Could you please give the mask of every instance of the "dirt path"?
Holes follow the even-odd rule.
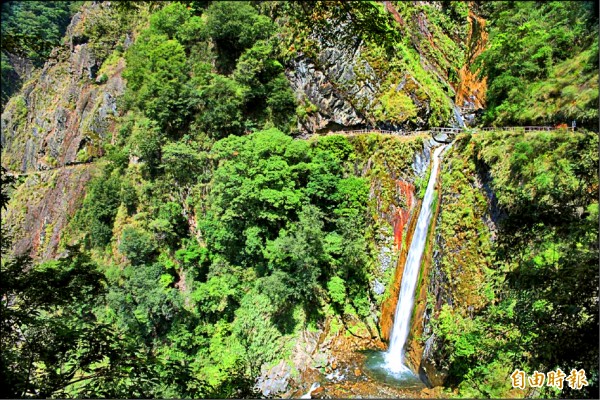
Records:
[[[23,172],[19,172],[11,170],[6,167],[7,174],[17,177],[34,175],[43,173],[56,171],[59,170],[72,169],[80,167],[95,164],[96,160],[85,162],[76,162],[56,167],[39,170],[33,171]]]

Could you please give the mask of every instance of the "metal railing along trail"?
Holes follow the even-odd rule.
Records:
[[[438,127],[432,127],[427,130],[418,131],[396,130],[370,129],[367,128],[355,130],[348,130],[332,131],[316,134],[321,136],[334,135],[343,135],[352,136],[371,133],[400,136],[406,136],[426,134],[446,134],[455,135],[464,131],[478,132],[479,131],[508,131],[521,132],[544,131],[558,131],[562,130],[567,131],[574,131],[574,127],[536,126],[519,126],[515,127],[496,127],[470,128]]]

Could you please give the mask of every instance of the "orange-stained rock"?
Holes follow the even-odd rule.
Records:
[[[485,27],[486,21],[469,10],[468,19],[470,26],[467,42],[467,58],[466,62],[458,72],[459,78],[459,83],[456,89],[455,103],[459,106],[463,105],[466,100],[472,102],[475,109],[479,109],[485,106],[485,94],[487,90],[487,77],[479,79],[479,68],[475,71],[471,71],[471,67],[475,60],[482,52],[487,47],[488,37]]]
[[[401,180],[397,180],[396,182],[398,194],[406,201],[406,208],[399,208],[395,211],[395,215],[393,217],[394,243],[397,249],[401,249],[402,243],[403,233],[411,215],[411,212],[413,208],[415,187],[412,183]]]
[[[317,395],[323,392],[324,390],[325,389],[321,386],[317,387],[311,394],[313,396]]]
[[[400,248],[400,254],[397,263],[394,279],[394,283],[390,290],[390,295],[382,304],[380,326],[382,340],[388,341],[393,326],[395,310],[397,305],[404,267],[408,251],[409,245],[406,245]],[[418,211],[420,207],[420,201],[413,205],[412,210],[406,229],[406,238],[405,243],[409,244],[416,225]]]

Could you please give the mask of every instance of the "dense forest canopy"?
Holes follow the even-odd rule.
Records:
[[[61,129],[44,129],[35,102],[47,94],[47,107],[59,109],[59,90],[41,94],[34,89],[37,79],[63,84],[76,74],[85,101],[70,93],[56,125],[85,125],[84,137],[70,162],[54,160],[37,171],[25,171],[28,162],[2,162],[2,247],[0,395],[11,398],[73,397],[78,398],[259,397],[258,379],[281,363],[293,366],[306,337],[365,339],[381,338],[382,307],[389,299],[396,272],[381,267],[394,245],[406,247],[410,223],[396,231],[398,218],[419,205],[427,182],[432,140],[413,131],[417,128],[456,124],[454,98],[468,54],[474,13],[487,21],[488,44],[469,68],[487,80],[486,103],[476,123],[499,127],[495,132],[463,131],[445,153],[436,190],[437,224],[426,249],[431,253],[435,282],[445,285],[450,294],[426,293],[427,330],[415,341],[435,340],[429,349],[446,378],[436,394],[446,397],[598,397],[598,132],[598,11],[596,2],[352,2],[332,1],[298,2],[229,1],[21,2],[2,3],[2,146],[22,146],[24,157],[35,158],[32,139],[18,139],[24,126],[35,138]],[[37,185],[53,189],[62,170],[91,167],[80,204],[60,233],[55,258],[41,259],[13,251],[19,221],[7,224],[7,209],[30,211]],[[589,385],[580,390],[545,387],[532,392],[514,390],[508,377],[514,369],[548,371],[558,368],[585,369]],[[414,129],[408,137],[302,133],[307,125],[324,131],[368,126]],[[555,125],[576,120],[579,131],[521,132],[501,130],[509,125]],[[31,62],[34,73],[23,83],[14,57]],[[84,45],[89,63],[76,72],[69,64],[75,57]],[[313,368],[324,374],[332,362],[311,360]],[[109,92],[122,77],[126,83],[115,100]],[[39,152],[69,144],[70,139],[52,142]],[[108,98],[115,111],[107,112],[97,105]],[[89,107],[109,121],[100,123],[85,107]],[[349,114],[347,125],[331,111]],[[42,233],[50,238],[53,228],[51,220]],[[301,371],[290,369],[291,378],[301,380]],[[47,182],[35,174],[58,174]],[[22,176],[7,172],[22,164]],[[58,64],[61,76],[48,75]]]
[[[577,120],[581,125],[598,126],[598,10],[596,2],[491,2],[484,5],[486,16],[489,20],[490,46],[480,57],[483,68],[481,73],[488,77],[489,85],[487,95],[488,103],[485,120],[499,125],[516,124],[542,125]]]

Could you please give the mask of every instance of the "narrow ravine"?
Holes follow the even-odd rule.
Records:
[[[385,368],[394,373],[400,373],[408,369],[404,363],[404,347],[409,334],[415,291],[429,226],[432,215],[433,196],[437,178],[440,155],[445,146],[435,149],[429,181],[418,218],[416,227],[409,250],[403,274],[399,299],[396,310],[389,348],[385,356]]]
[[[395,312],[393,325],[387,352],[370,352],[365,365],[372,378],[396,386],[415,389],[425,387],[419,377],[415,375],[405,361],[405,346],[410,333],[414,302],[415,292],[425,248],[428,232],[433,214],[434,195],[436,186],[441,155],[447,146],[440,146],[433,151],[431,170],[425,194],[421,206],[404,267],[398,300]]]

